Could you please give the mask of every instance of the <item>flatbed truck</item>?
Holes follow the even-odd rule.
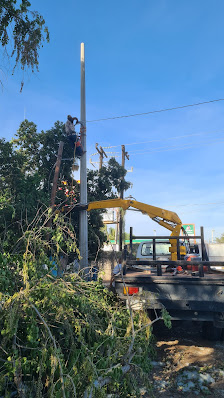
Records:
[[[203,233],[203,228],[201,228],[201,236],[190,237],[191,239],[200,238],[202,247],[202,259],[198,259],[189,261],[181,260],[180,252],[178,253],[176,261],[172,261],[156,260],[156,254],[153,250],[153,256],[154,260],[146,261],[142,260],[138,261],[133,259],[133,256],[128,257],[126,251],[124,252],[123,273],[119,275],[115,276],[115,290],[122,301],[129,301],[133,309],[138,309],[143,308],[149,311],[151,317],[155,311],[159,312],[163,307],[167,310],[173,320],[185,320],[198,321],[202,322],[202,329],[204,337],[214,340],[224,337],[224,262],[218,261],[208,261],[206,254]],[[141,237],[142,238],[153,240],[153,249],[156,250],[156,241],[160,241],[165,237]],[[139,236],[132,236],[132,232],[130,239],[139,239]],[[172,238],[182,239],[182,236]]]
[[[149,261],[141,261],[133,260],[132,256],[128,259],[125,253],[122,274],[115,277],[115,289],[119,297],[123,300],[130,300],[131,304],[134,308],[141,308],[141,306],[152,312],[159,311],[164,308],[169,312],[172,319],[183,320],[203,321],[203,327],[206,337],[213,339],[220,338],[223,333],[224,325],[224,275],[220,270],[224,268],[224,262],[210,262],[207,257],[204,239],[203,228],[201,228],[201,235],[197,236],[181,236],[182,222],[176,213],[168,210],[163,209],[130,199],[122,199],[118,198],[107,200],[94,202],[84,205],[79,205],[80,209],[90,211],[95,209],[99,209],[121,207],[126,210],[132,207],[147,215],[160,225],[171,231],[170,237],[165,236],[155,237],[156,236],[146,237],[152,239],[153,245],[153,260]],[[187,245],[189,246],[190,239],[201,239],[202,258],[199,262],[192,258],[191,268],[189,262],[182,260],[185,258]],[[156,244],[161,240],[168,239],[170,244],[169,250],[171,261],[156,258]],[[130,242],[132,242],[133,234],[130,232]],[[179,273],[178,269],[182,269]]]

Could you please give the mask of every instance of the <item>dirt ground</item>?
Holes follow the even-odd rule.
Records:
[[[211,342],[202,338],[201,331],[201,324],[189,322],[174,322],[171,330],[169,330],[162,324],[157,324],[154,330],[157,341],[157,358],[154,364],[152,373],[153,381],[153,395],[142,392],[143,397],[167,398],[190,397],[195,396],[203,397],[208,395],[218,398],[224,397],[224,341]]]

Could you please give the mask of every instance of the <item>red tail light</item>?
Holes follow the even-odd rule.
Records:
[[[135,294],[139,292],[139,288],[137,287],[129,287],[128,291],[129,295],[131,295]]]
[[[125,286],[127,287],[123,287],[123,294],[125,295],[129,294],[128,295],[138,294],[136,293],[142,292],[142,288],[140,287],[141,288],[137,287],[129,287]]]

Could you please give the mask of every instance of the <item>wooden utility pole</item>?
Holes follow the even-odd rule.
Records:
[[[129,157],[128,152],[125,151],[125,145],[120,146],[122,147],[122,167],[126,168],[125,167],[125,159],[126,157],[129,161]],[[124,191],[122,187],[120,196],[123,200],[124,192]],[[124,180],[124,177],[122,177],[122,180]]]
[[[59,175],[62,157],[64,143],[65,142],[61,141],[59,142],[59,146],[57,158],[55,166],[55,170],[54,175],[52,188],[51,193],[51,201],[50,205],[52,210],[52,212],[46,224],[47,227],[50,228],[52,224],[52,214],[54,210],[55,200],[57,188],[58,179]],[[50,239],[50,235],[48,231],[46,238],[48,242]]]
[[[122,211],[120,210],[119,228],[119,251],[122,251],[122,238],[123,226],[123,222]],[[121,146],[122,150],[122,167],[126,168],[125,167],[125,159],[128,159],[129,161],[129,157],[128,152],[125,151],[125,145],[123,145]],[[122,186],[120,194],[120,198],[122,198],[123,200],[124,195],[124,191]],[[122,177],[122,182],[124,179],[124,177]]]
[[[59,174],[61,163],[63,150],[64,142],[62,141],[59,142],[59,147],[58,152],[57,159],[55,167],[55,171],[54,176],[52,189],[51,194],[51,206],[52,210],[54,209],[56,193],[57,189],[57,186]]]
[[[96,148],[96,149],[99,154],[99,171],[102,167],[103,163],[103,158],[106,157],[107,159],[107,156],[105,152],[101,146],[100,145],[100,149],[98,148],[98,144],[97,142],[95,146]]]
[[[82,125],[80,130],[81,134],[82,147],[84,152],[80,160],[80,204],[87,205],[87,170],[86,147],[86,107],[85,84],[85,52],[84,43],[81,43],[81,55],[80,59],[81,63],[81,106],[80,117]],[[79,246],[81,259],[80,263],[81,267],[87,270],[88,264],[88,231],[87,210],[80,210],[79,223],[80,228],[79,239]]]

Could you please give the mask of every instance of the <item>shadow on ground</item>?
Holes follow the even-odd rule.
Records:
[[[189,398],[193,396],[205,397],[209,395],[216,398],[224,397],[224,341],[212,342],[202,338],[201,330],[202,326],[200,322],[174,321],[170,330],[166,328],[162,322],[156,324],[153,331],[156,337],[157,343],[157,359],[154,365],[151,376],[153,380],[154,394],[149,396],[171,398],[184,397]],[[142,395],[148,398],[149,395]]]

